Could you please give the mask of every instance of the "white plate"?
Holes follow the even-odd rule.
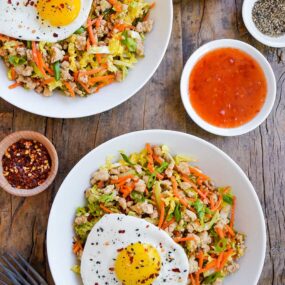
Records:
[[[58,118],[73,118],[89,116],[103,112],[111,109],[127,100],[142,88],[152,76],[158,67],[164,55],[168,45],[172,29],[173,11],[173,7],[172,0],[156,0],[156,6],[150,15],[155,22],[153,31],[146,36],[145,49],[145,57],[138,62],[130,72],[128,76],[124,82],[112,84],[100,90],[100,92],[85,98],[72,98],[63,96],[59,94],[55,94],[48,98],[42,96],[32,91],[28,91],[21,87],[11,90],[7,89],[11,82],[7,78],[7,69],[1,61],[0,66],[0,95],[3,99],[16,106],[29,112],[44,116]]]
[[[78,285],[82,284],[80,280],[70,269],[76,262],[75,258],[72,252],[73,222],[76,208],[84,205],[84,192],[89,186],[89,180],[92,173],[99,167],[104,164],[107,156],[114,155],[118,158],[118,150],[124,150],[128,153],[141,150],[145,145],[146,141],[152,144],[167,144],[173,153],[186,154],[198,159],[197,165],[203,169],[208,176],[209,174],[218,185],[231,185],[237,198],[236,221],[236,228],[247,235],[246,245],[247,249],[246,255],[240,260],[241,267],[239,271],[231,276],[225,279],[224,285],[256,285],[260,276],[264,261],[266,246],[266,238],[265,223],[261,207],[257,196],[253,187],[247,177],[236,163],[223,152],[211,144],[194,136],[178,132],[157,130],[151,130],[131,133],[118,137],[107,142],[98,147],[85,156],[71,171],[64,181],[56,197],[52,207],[49,219],[47,234],[47,248],[49,264],[54,280],[57,285]]]
[[[281,36],[277,37],[271,37],[264,34],[259,31],[253,21],[252,16],[252,10],[254,6],[255,2],[257,2],[257,0],[244,0],[242,11],[243,20],[247,29],[254,38],[265,45],[272,47],[280,48],[285,47],[285,34]]]
[[[244,134],[253,130],[263,123],[270,113],[274,104],[276,96],[276,79],[272,67],[265,57],[254,47],[244,42],[231,39],[221,39],[209,42],[203,45],[192,54],[186,63],[182,73],[180,85],[181,97],[185,108],[189,116],[202,128],[211,133],[222,136],[235,136]],[[245,124],[238,127],[228,128],[217,127],[209,123],[199,116],[193,107],[189,95],[189,78],[193,69],[199,60],[209,52],[221,48],[226,48],[228,47],[235,48],[245,52],[246,53],[256,60],[264,72],[267,83],[267,93],[265,102],[260,111],[255,117]]]

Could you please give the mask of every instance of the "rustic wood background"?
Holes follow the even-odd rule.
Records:
[[[251,180],[257,192],[265,214],[268,238],[266,259],[259,285],[285,285],[285,271],[284,267],[285,253],[285,148],[285,62],[284,50],[267,48],[254,40],[244,27],[241,15],[242,0],[174,0],[174,24],[171,42],[166,55],[154,77],[137,95],[122,105],[110,111],[99,115],[81,119],[62,120],[45,118],[33,115],[16,108],[0,99],[0,140],[10,133],[19,130],[32,130],[41,132],[51,139],[58,151],[60,162],[59,172],[54,184],[49,190],[38,196],[26,199],[13,197],[0,190],[0,248],[2,252],[9,250],[18,250],[29,259],[32,264],[48,279],[49,284],[54,284],[50,275],[47,262],[45,242],[47,221],[50,208],[55,195],[64,178],[77,161],[96,146],[118,135],[136,130],[156,128],[178,130],[196,135],[213,143],[230,155],[242,168]],[[239,137],[228,138],[218,137],[205,132],[193,123],[186,113],[180,100],[179,85],[180,75],[185,62],[192,52],[204,43],[218,38],[233,38],[243,40],[257,47],[268,59],[272,65],[278,82],[278,91],[277,98],[273,111],[265,123],[261,127],[250,133]]]

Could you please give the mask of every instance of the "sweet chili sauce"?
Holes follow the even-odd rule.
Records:
[[[189,94],[191,103],[194,109],[200,117],[210,124],[220,127],[231,128],[240,126],[250,121],[259,113],[263,106],[267,95],[267,84],[265,75],[262,69],[255,59],[246,53],[238,49],[232,48],[220,48],[213,51],[209,52],[198,61],[190,75],[189,82]]]

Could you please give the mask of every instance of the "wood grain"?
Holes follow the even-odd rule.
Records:
[[[265,47],[254,40],[244,27],[241,15],[242,0],[174,0],[174,26],[170,45],[162,63],[152,79],[137,95],[122,105],[108,112],[88,118],[69,120],[46,119],[21,111],[0,99],[0,139],[13,131],[27,129],[41,132],[51,139],[58,151],[60,165],[58,175],[50,190],[30,199],[13,197],[0,190],[0,251],[13,250],[20,250],[48,280],[49,284],[53,284],[46,259],[45,238],[48,214],[56,192],[64,178],[76,162],[84,155],[96,146],[113,137],[128,132],[143,129],[157,128],[178,130],[196,135],[213,143],[230,155],[239,164],[249,177],[253,184],[261,202],[266,218],[268,239],[265,266],[258,285],[285,285],[285,279],[285,190],[285,49],[273,49]],[[273,111],[267,120],[261,127],[250,133],[239,137],[229,138],[218,137],[207,133],[201,129],[191,121],[184,110],[180,99],[179,88],[180,75],[185,62],[194,50],[204,43],[217,38],[233,38],[243,40],[257,47],[269,60],[275,72],[278,83],[278,90],[277,99]]]

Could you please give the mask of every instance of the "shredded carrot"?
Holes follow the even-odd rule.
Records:
[[[162,226],[162,229],[166,229],[167,228],[172,224],[175,222],[175,218],[174,217],[169,221],[168,222],[166,221],[165,220]]]
[[[196,239],[192,236],[187,236],[189,237],[178,237],[174,238],[174,241],[178,243],[183,242],[194,240]]]
[[[165,205],[163,201],[162,201],[160,205],[160,216],[158,226],[159,228],[163,228],[162,227],[164,221],[165,209]]]
[[[233,229],[235,218],[235,214],[236,202],[236,198],[235,195],[233,198],[233,202],[231,214],[230,225],[231,228]]]
[[[96,54],[96,59],[99,64],[103,63],[102,62],[102,54]]]
[[[222,260],[220,264],[220,268],[222,269],[224,267],[227,262],[229,258],[233,253],[233,249],[230,249],[226,252],[225,252]]]
[[[115,77],[114,75],[106,75],[104,76],[99,76],[91,78],[90,78],[89,82],[92,84],[94,84],[98,82],[104,81],[112,79],[116,78]]]
[[[88,37],[86,44],[86,50],[88,51],[90,48],[90,40]]]
[[[210,180],[209,177],[204,174],[198,170],[196,169],[198,168],[192,167],[190,166],[189,168],[191,173],[200,178],[204,180]]]
[[[37,66],[39,65],[37,51],[36,43],[33,41],[32,42],[32,55],[33,59]]]
[[[162,158],[154,154],[153,153],[153,157],[154,161],[155,161],[160,164],[162,164],[164,161]]]
[[[156,173],[156,177],[160,180],[162,180],[164,177],[162,174],[158,173]]]
[[[234,231],[230,226],[226,225],[226,227],[225,225],[226,229],[230,236],[234,237],[235,236],[235,232]]]
[[[99,181],[99,183],[97,185],[99,189],[104,187],[104,181]]]
[[[202,268],[203,267],[204,255],[203,250],[200,250],[198,256],[198,262],[199,268]]]
[[[215,211],[218,210],[222,203],[222,199],[223,201],[222,196],[223,195],[219,195],[219,198],[215,206],[213,207],[211,207],[211,211]]]
[[[181,204],[190,209],[193,210],[190,206],[187,200],[182,198],[179,194],[177,187],[177,182],[175,178],[175,177],[172,176],[171,179],[172,184],[173,188],[173,192],[175,197],[178,198]]]
[[[86,75],[90,76],[88,75],[93,75],[98,73],[102,71],[106,71],[106,69],[102,67],[99,67],[94,69],[83,71],[79,71],[79,77],[82,76]]]
[[[113,212],[102,204],[99,205],[102,210],[107,213],[113,213]]]
[[[64,84],[67,89],[69,92],[71,96],[71,97],[75,97],[75,95],[74,91],[71,86],[70,83],[69,83],[65,81],[64,80]]]
[[[22,85],[21,83],[16,82],[14,83],[7,88],[12,89],[13,89],[18,87]]]
[[[191,280],[191,285],[195,285],[195,281],[193,275],[194,274],[189,274],[190,282]]]
[[[121,188],[121,192],[123,193],[123,197],[125,198],[128,197],[135,188],[135,183],[133,183],[129,186],[125,186]]]
[[[210,197],[210,202],[209,200],[210,204],[210,208],[213,209],[215,205],[214,199],[212,194]]]
[[[199,273],[202,273],[207,271],[216,267],[217,261],[215,258],[214,260],[210,262],[203,268],[199,270]]]
[[[223,239],[225,237],[224,234],[223,229],[219,227],[216,227],[215,230],[220,238]]]
[[[134,175],[130,174],[129,175],[123,176],[115,180],[111,180],[111,184],[117,184],[123,182],[127,181],[126,180],[134,178]]]
[[[11,70],[11,79],[14,81],[16,78],[16,72],[14,67],[12,67]]]
[[[51,77],[46,79],[42,82],[45,84],[48,84],[54,81],[56,79],[52,77]]]
[[[90,94],[91,92],[87,85],[84,83],[80,81],[78,81],[78,82],[87,93]]]
[[[223,259],[224,255],[224,252],[223,252],[218,256],[217,263],[217,269],[220,270],[221,269],[220,266],[221,268],[221,263]]]
[[[79,251],[83,249],[81,243],[78,241],[76,241],[73,246],[73,251],[75,254],[79,252]]]
[[[0,35],[0,41],[6,42],[4,41],[10,41],[10,38],[1,34]]]
[[[91,44],[94,45],[98,44],[97,43],[96,39],[95,38],[92,27],[92,23],[90,18],[88,18],[87,23],[87,28]]]
[[[135,27],[131,25],[127,24],[117,24],[114,26],[114,30],[115,29],[121,32],[122,32],[128,28],[131,29],[135,29]]]
[[[44,62],[41,52],[38,50],[37,50],[38,64],[39,69],[41,73],[42,73],[45,78],[47,75],[44,69]]]
[[[121,12],[122,10],[122,4],[116,0],[109,0],[109,3],[112,4],[116,12]]]

